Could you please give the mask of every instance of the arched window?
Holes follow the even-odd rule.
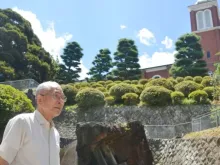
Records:
[[[203,11],[200,11],[196,13],[197,29],[198,30],[204,29],[204,22]]]
[[[205,26],[207,28],[213,27],[212,14],[210,10],[208,9],[204,11],[204,14]]]
[[[152,78],[154,79],[161,78],[161,76],[159,75],[154,75]]]

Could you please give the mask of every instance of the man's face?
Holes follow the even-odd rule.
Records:
[[[50,90],[40,92],[39,97],[38,104],[39,108],[43,109],[44,113],[45,113],[53,118],[60,115],[61,112],[63,108],[64,104],[66,100],[65,95],[64,95],[62,90],[61,87],[57,87]]]

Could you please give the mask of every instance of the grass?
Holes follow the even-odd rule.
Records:
[[[220,127],[216,127],[218,128],[214,128],[202,131],[197,132],[193,132],[185,135],[183,138],[184,139],[200,138],[213,137],[220,137]]]

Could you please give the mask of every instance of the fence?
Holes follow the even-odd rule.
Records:
[[[37,82],[33,79],[25,79],[21,80],[11,81],[0,82],[0,84],[10,85],[14,87],[15,88],[20,89],[18,90],[32,89],[37,87],[39,83]]]
[[[145,129],[147,137],[150,138],[160,138],[165,139],[182,137],[184,135],[191,132],[195,132],[204,130],[217,127],[220,126],[220,110],[215,110],[215,111],[198,116],[196,118],[192,118],[192,120],[191,122],[183,123],[172,125],[145,125]]]

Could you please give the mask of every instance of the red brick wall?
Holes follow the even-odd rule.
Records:
[[[169,69],[165,69],[165,70],[154,71],[150,72],[144,72],[144,78],[148,78],[147,79],[151,78],[155,75],[159,75],[164,78],[168,78],[169,76]]]
[[[197,33],[201,38],[201,40],[200,42],[202,46],[204,52],[204,56],[203,58],[207,63],[207,67],[210,69],[208,70],[214,71],[215,69],[213,65],[216,62],[220,61],[220,60],[219,56],[214,55],[218,52],[220,52],[220,29],[217,29],[215,30],[205,32]],[[211,57],[209,58],[207,58],[207,51],[210,51],[211,55]]]

